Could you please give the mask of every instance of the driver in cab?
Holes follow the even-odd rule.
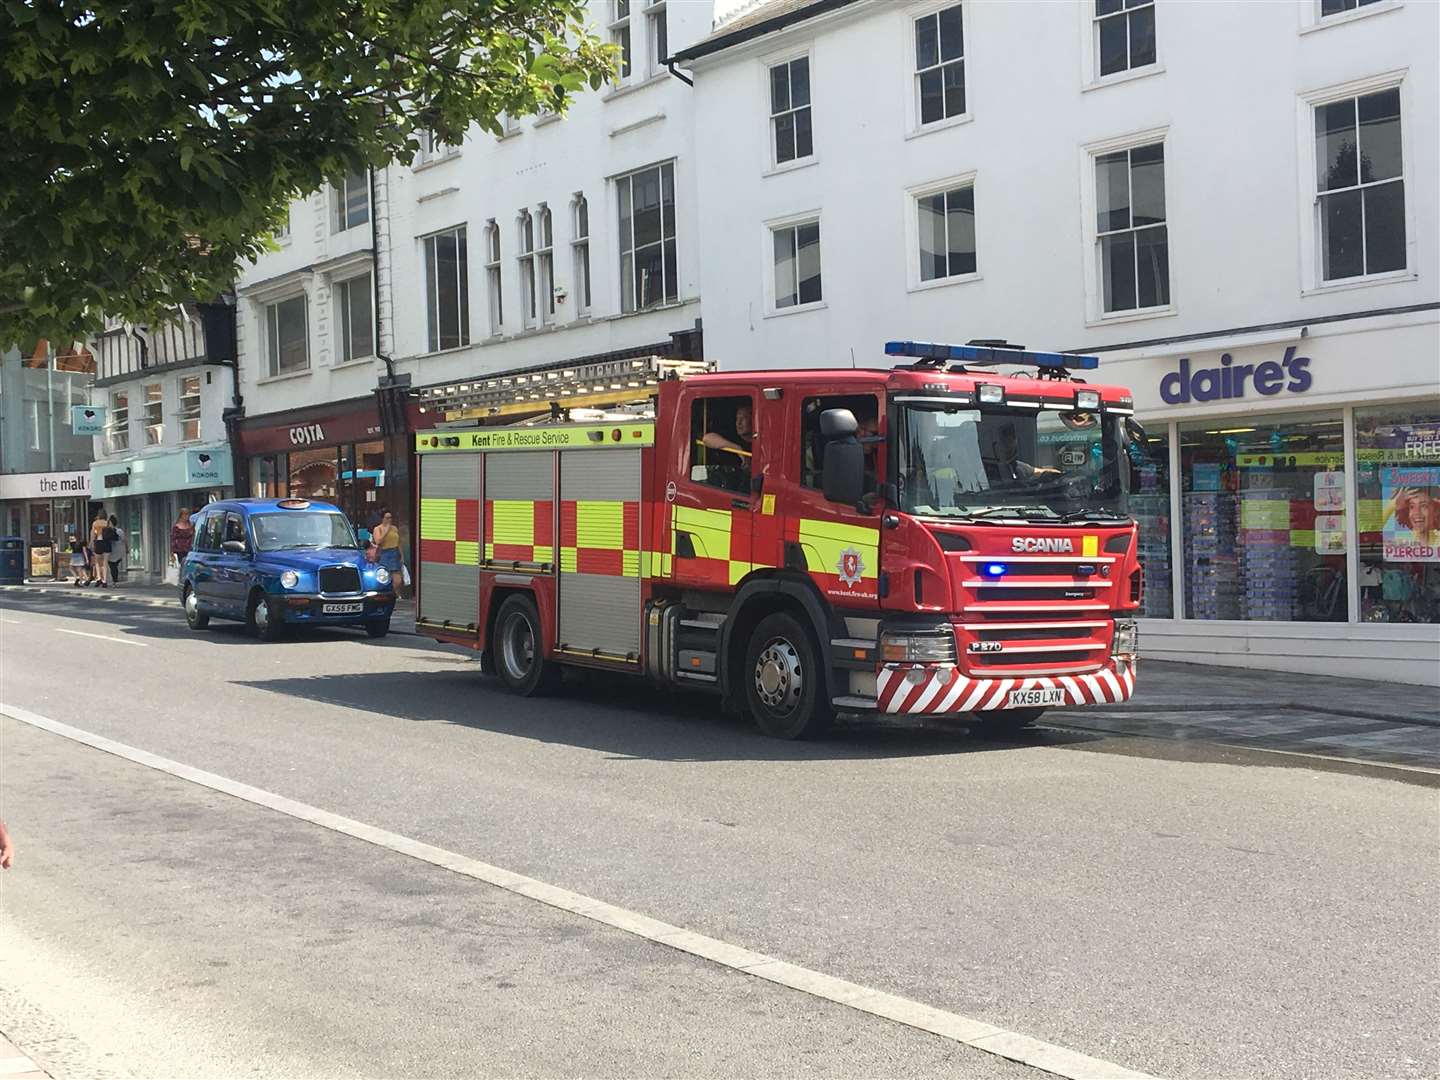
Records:
[[[1036,466],[1019,459],[1019,442],[1014,423],[1006,423],[1001,427],[995,447],[996,466],[999,483],[1028,482],[1041,477],[1060,475],[1060,470],[1050,467]]]

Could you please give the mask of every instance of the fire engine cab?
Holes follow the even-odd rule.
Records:
[[[564,666],[610,669],[667,684],[714,691],[776,738],[814,737],[838,714],[960,715],[985,726],[1018,728],[1046,709],[1123,701],[1134,689],[1141,580],[1134,523],[1126,511],[1130,456],[1142,442],[1129,390],[1080,381],[1074,373],[1096,367],[1095,357],[1036,352],[1003,343],[952,345],[899,341],[886,345],[893,368],[712,372],[703,364],[655,357],[525,371],[422,392],[421,404],[446,420],[418,436],[417,629],[426,636],[475,649],[508,689],[528,696],[552,688]]]

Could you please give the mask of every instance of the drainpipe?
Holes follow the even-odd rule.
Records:
[[[49,452],[49,469],[52,473],[56,471],[54,429],[53,376],[55,358],[53,344],[47,340],[47,421]]]

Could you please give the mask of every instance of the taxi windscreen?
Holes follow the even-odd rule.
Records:
[[[357,543],[349,522],[343,515],[336,513],[312,513],[279,512],[253,515],[251,521],[257,550],[270,551],[291,549],[356,548]]]

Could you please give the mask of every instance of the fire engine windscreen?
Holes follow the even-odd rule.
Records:
[[[1129,470],[1121,419],[1094,413],[997,407],[979,409],[920,404],[899,406],[894,437],[898,500],[901,510],[919,515],[954,517],[1001,517],[1005,512],[1031,520],[1125,519]]]

